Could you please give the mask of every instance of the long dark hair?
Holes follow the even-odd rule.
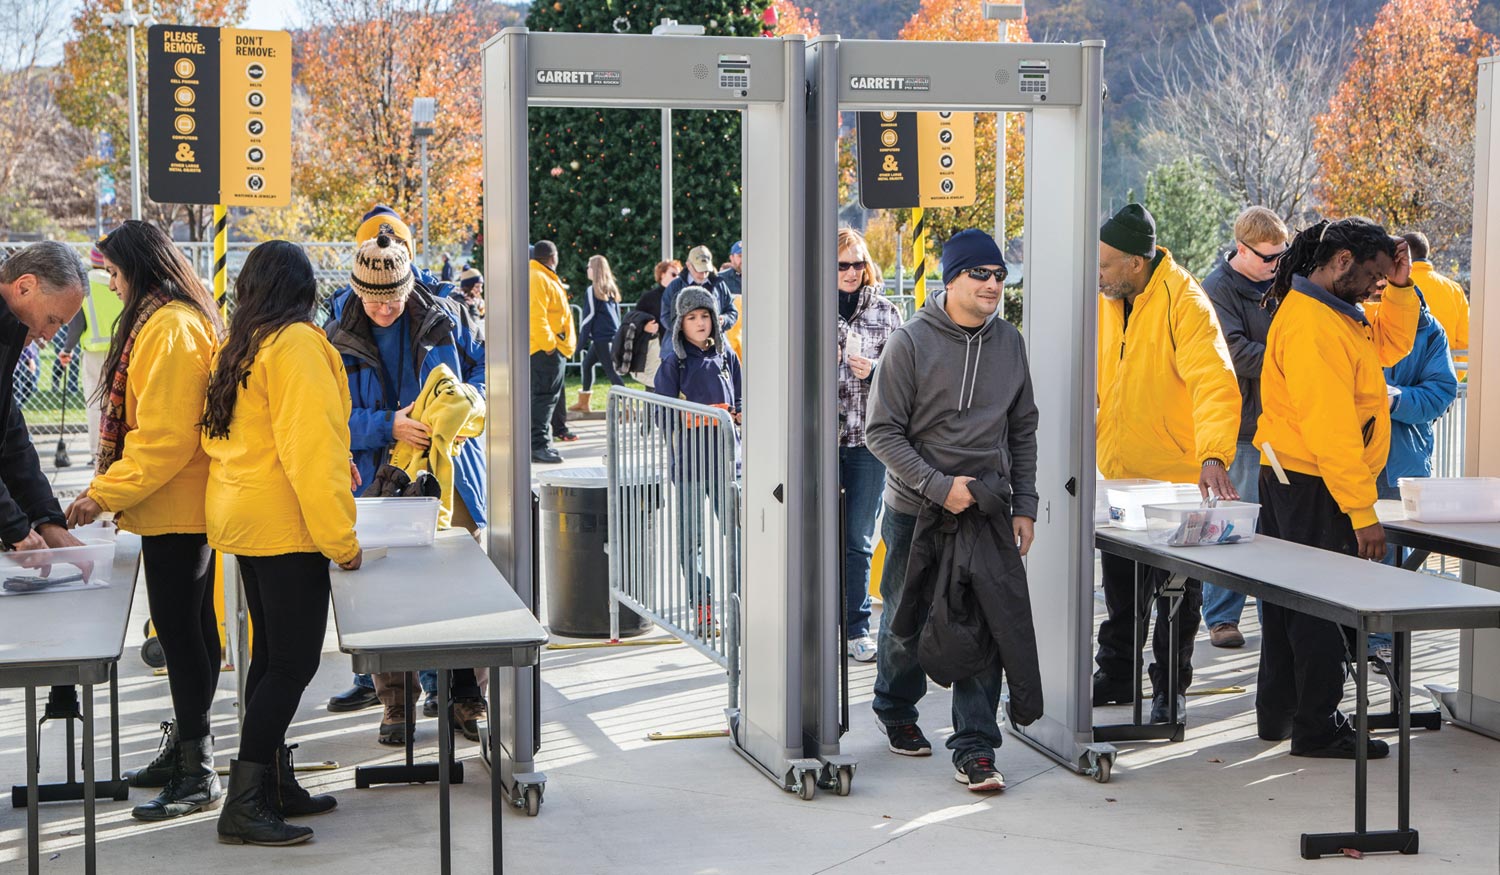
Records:
[[[93,400],[99,400],[109,390],[110,378],[118,366],[125,343],[134,327],[138,315],[149,293],[162,292],[173,300],[187,303],[209,320],[217,336],[222,336],[224,327],[211,294],[196,274],[188,260],[158,226],[139,220],[126,220],[97,243],[97,247],[118,269],[128,290],[121,315],[114,326],[101,381]]]
[[[236,304],[228,335],[210,378],[203,426],[209,438],[227,438],[240,386],[247,385],[251,366],[262,344],[290,325],[311,321],[317,298],[317,284],[312,266],[301,246],[282,240],[274,240],[260,244],[250,252],[236,280]]]
[[[1396,244],[1383,227],[1366,218],[1352,217],[1332,222],[1325,220],[1301,231],[1295,236],[1279,263],[1276,275],[1262,302],[1265,307],[1274,310],[1291,287],[1293,275],[1308,276],[1318,268],[1328,263],[1340,250],[1349,250],[1358,264],[1384,253],[1394,259],[1396,255]]]

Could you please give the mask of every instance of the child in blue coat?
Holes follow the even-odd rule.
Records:
[[[738,434],[725,444],[717,434],[696,433],[697,429],[717,427],[718,421],[676,416],[669,420],[670,442],[674,449],[672,479],[676,487],[679,561],[686,580],[699,634],[712,634],[715,605],[723,606],[729,594],[727,590],[715,591],[713,579],[704,566],[709,557],[724,557],[734,569],[738,564],[738,533],[729,529],[738,514],[724,513],[728,503],[739,500],[736,487]],[[703,287],[691,286],[681,291],[654,387],[655,393],[728,411],[737,427],[742,412],[740,359],[724,340],[716,297]],[[724,539],[730,546],[728,550],[705,550],[704,540],[711,537]],[[710,535],[706,524],[710,516],[718,520],[717,531]],[[703,499],[708,498],[711,515],[699,511]],[[727,445],[735,450],[719,450]]]

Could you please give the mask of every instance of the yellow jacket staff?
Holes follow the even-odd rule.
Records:
[[[1269,443],[1284,469],[1320,477],[1356,530],[1376,524],[1376,478],[1387,462],[1390,440],[1389,402],[1383,368],[1397,364],[1412,349],[1420,308],[1414,287],[1389,285],[1384,292],[1382,304],[1359,319],[1294,289],[1287,293],[1271,324],[1263,366],[1261,388],[1263,411],[1255,438],[1257,447]]]
[[[1107,479],[1146,478],[1182,483],[1198,483],[1204,460],[1219,459],[1227,469],[1235,455],[1241,400],[1232,363],[1212,304],[1195,279],[1172,259],[1170,252],[1158,246],[1162,258],[1143,291],[1135,300],[1127,327],[1124,301],[1101,297],[1099,313],[1097,457],[1100,470]]]
[[[353,533],[355,506],[350,485],[348,460],[350,401],[345,372],[340,357],[320,330],[306,322],[288,326],[264,342],[256,354],[236,403],[227,438],[202,440],[211,462],[207,494],[208,539],[215,549],[238,556],[270,556],[301,552],[319,552],[340,565],[352,561],[360,550]]]
[[[203,403],[216,343],[212,324],[188,304],[176,301],[160,308],[141,328],[127,373],[125,415],[130,429],[121,457],[91,482],[87,493],[103,510],[116,513],[120,528],[142,535],[206,532],[204,502],[210,463],[199,442]]]
[[[529,263],[531,296],[530,319],[530,353],[558,351],[565,358],[572,357],[577,347],[577,337],[566,292],[557,274],[547,267],[534,260]]]

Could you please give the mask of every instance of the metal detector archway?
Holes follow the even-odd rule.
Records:
[[[492,426],[488,432],[491,558],[529,607],[536,607],[536,565],[530,495],[528,122],[528,106],[554,106],[739,110],[743,118],[743,237],[751,254],[746,263],[747,281],[757,284],[756,303],[743,335],[760,360],[787,363],[745,371],[742,554],[756,559],[756,575],[742,575],[740,710],[729,715],[734,748],[784,788],[801,790],[820,777],[825,764],[804,754],[800,682],[803,656],[793,642],[804,621],[800,596],[807,545],[800,533],[811,523],[802,484],[810,480],[812,465],[795,436],[806,407],[806,382],[793,378],[808,371],[808,349],[794,340],[805,335],[802,214],[805,198],[805,42],[799,37],[785,39],[537,33],[509,27],[484,46],[485,227],[489,235],[486,270],[492,289],[487,318],[488,402]],[[545,779],[533,771],[539,733],[537,670],[508,670],[503,684],[495,769],[514,798]],[[717,75],[727,63],[735,75]]]
[[[1019,737],[1073,770],[1107,780],[1115,748],[1094,742],[1090,686],[1093,602],[1093,519],[1095,472],[1095,355],[1103,42],[1093,41],[1074,45],[860,41],[821,36],[808,43],[810,216],[806,224],[808,268],[815,292],[836,287],[838,111],[933,110],[1027,113],[1025,223],[1024,336],[1031,355],[1034,392],[1041,410],[1037,483],[1040,499],[1036,541],[1027,562],[1043,679],[1046,714],[1028,727],[1011,727]],[[818,693],[834,688],[839,652],[812,640],[842,608],[832,587],[818,585],[813,575],[836,580],[836,555],[825,550],[806,587],[807,653],[822,655],[809,666],[804,720],[819,731],[818,743],[837,745],[837,696]],[[836,382],[832,367],[808,374],[807,396],[817,400],[816,428],[805,433],[803,453],[819,460],[816,483],[805,487],[822,525],[808,528],[808,541],[837,529]],[[815,294],[804,342],[819,362],[835,361],[836,301],[832,295]]]

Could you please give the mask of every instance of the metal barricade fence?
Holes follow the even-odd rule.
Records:
[[[737,427],[726,410],[618,387],[610,392],[607,405],[609,582],[612,638],[618,638],[620,605],[654,621],[728,670],[731,708],[737,699],[741,528]]]

